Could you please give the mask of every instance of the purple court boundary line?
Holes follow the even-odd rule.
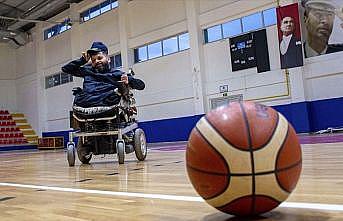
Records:
[[[313,144],[328,143],[332,143],[343,142],[343,134],[325,134],[323,135],[298,135],[299,140],[301,144]],[[151,147],[150,150],[157,151],[167,151],[165,152],[172,151],[182,151],[186,150],[186,143],[182,144],[173,144],[158,146]]]

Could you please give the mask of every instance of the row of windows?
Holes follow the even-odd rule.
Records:
[[[53,75],[47,76],[45,78],[45,87],[46,89],[54,87],[59,85],[68,83],[73,81],[73,76],[63,72],[60,72]]]
[[[80,18],[81,22],[84,22],[89,20],[102,14],[118,7],[118,1],[116,0],[106,0],[100,4],[88,9],[80,14]]]
[[[135,63],[141,62],[144,61],[163,56],[167,55],[188,49],[190,48],[189,41],[189,35],[188,33],[184,33],[179,35],[175,36],[156,42],[143,46],[139,47],[135,49],[134,50]]]
[[[66,19],[65,21],[60,24],[58,24],[48,29],[44,30],[44,40],[48,39],[61,33],[65,31],[70,29],[71,27],[70,22],[71,24],[70,19]]]
[[[204,30],[204,35],[205,43],[213,42],[221,39],[230,37],[238,35],[242,33],[248,32],[272,25],[275,25],[277,20],[276,15],[276,8],[271,8],[260,12],[259,12],[240,18],[221,24],[205,29]]]

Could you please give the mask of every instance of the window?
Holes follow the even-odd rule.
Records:
[[[81,20],[83,22],[88,21],[90,19],[89,14],[89,10],[86,11],[80,14]]]
[[[135,49],[135,62],[147,61],[146,60],[148,59],[147,54],[147,46],[142,46],[144,47],[141,47],[137,49]]]
[[[166,55],[177,52],[179,50],[178,47],[178,40],[177,36],[170,38],[162,41],[163,47],[163,55]]]
[[[184,50],[188,49],[190,48],[189,39],[189,35],[188,33],[185,33],[178,35],[164,39],[160,41],[156,42],[143,46],[134,49],[134,58],[135,63],[136,63],[163,56],[178,52]]]
[[[56,25],[45,30],[44,31],[44,40],[48,39],[59,34],[64,32],[65,31],[70,29],[71,28],[70,23],[70,19],[66,19],[63,23],[59,24]]]
[[[180,51],[185,50],[190,48],[189,37],[189,33],[186,33],[182,34],[178,36],[179,38],[179,49]]]
[[[205,42],[207,43],[215,41],[222,39],[222,32],[221,25],[216,25],[218,26],[214,26],[210,28],[206,29],[206,34],[207,38],[205,38]]]
[[[98,16],[99,14],[100,16],[100,12],[99,5],[96,6],[90,9],[90,18],[93,18]]]
[[[85,22],[100,15],[118,7],[118,1],[116,0],[106,0],[100,4],[93,7],[81,13],[80,14],[80,19],[81,23],[84,22]]]
[[[59,85],[68,83],[73,81],[73,79],[72,75],[66,74],[68,73],[60,72],[59,73],[48,76],[45,77],[45,87],[46,89],[57,86]]]
[[[158,42],[148,45],[148,58],[151,59],[162,56],[162,47],[161,42]]]
[[[113,9],[117,7],[118,7],[118,1],[116,0],[112,0],[111,6],[112,8]]]
[[[276,23],[277,18],[276,17],[276,10],[275,8],[271,8],[271,9],[264,10],[263,13],[264,26],[268,26],[275,25]]]
[[[111,68],[117,69],[120,69],[122,66],[121,54],[117,54],[115,55],[110,57],[111,63],[110,62]]]
[[[111,2],[112,1],[108,0],[104,2],[100,5],[100,12],[101,14],[106,12],[110,10],[111,10]]]
[[[223,32],[223,37],[225,38],[230,37],[241,34],[242,32],[241,24],[241,20],[239,19],[235,19],[237,20],[230,21],[226,23],[222,24]]]
[[[259,12],[248,16],[246,16],[242,18],[243,32],[247,32],[258,29],[263,27],[262,16],[261,12]]]
[[[72,75],[62,72],[61,73],[61,84],[66,84],[64,83],[72,82]]]

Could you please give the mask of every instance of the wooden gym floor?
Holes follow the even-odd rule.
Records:
[[[80,165],[78,159],[75,167],[69,167],[64,150],[46,151],[16,151],[0,153],[0,221],[15,220],[94,220],[98,221],[105,220],[158,220],[163,221],[174,220],[228,221],[243,220],[251,220],[246,218],[237,218],[220,212],[206,204],[195,192],[187,177],[185,166],[185,143],[175,143],[168,146],[154,146],[149,149],[147,160],[143,162],[137,162],[133,154],[127,155],[125,164],[119,166],[115,155],[99,156],[93,158],[90,165]],[[331,143],[323,143],[307,142],[303,138],[303,171],[296,189],[286,202],[276,209],[253,220],[301,221],[343,221],[343,143],[336,140]]]

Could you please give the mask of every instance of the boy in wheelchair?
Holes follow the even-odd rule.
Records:
[[[135,101],[131,89],[143,90],[146,87],[143,81],[133,77],[134,73],[132,71],[128,74],[117,70],[110,69],[110,60],[107,47],[101,42],[93,42],[91,48],[78,59],[72,61],[62,67],[62,71],[71,75],[84,78],[83,85],[83,89],[77,88],[72,91],[75,96],[73,107],[73,128],[80,131],[72,133],[72,136],[79,136],[79,141],[77,147],[77,153],[79,158],[82,163],[89,163],[92,155],[118,153],[119,164],[124,162],[124,152],[129,153],[135,151],[136,155],[139,160],[144,160],[146,156],[146,148],[144,131],[138,128],[134,117],[136,113]],[[70,166],[73,166],[75,161],[74,150],[68,150],[68,161]]]

